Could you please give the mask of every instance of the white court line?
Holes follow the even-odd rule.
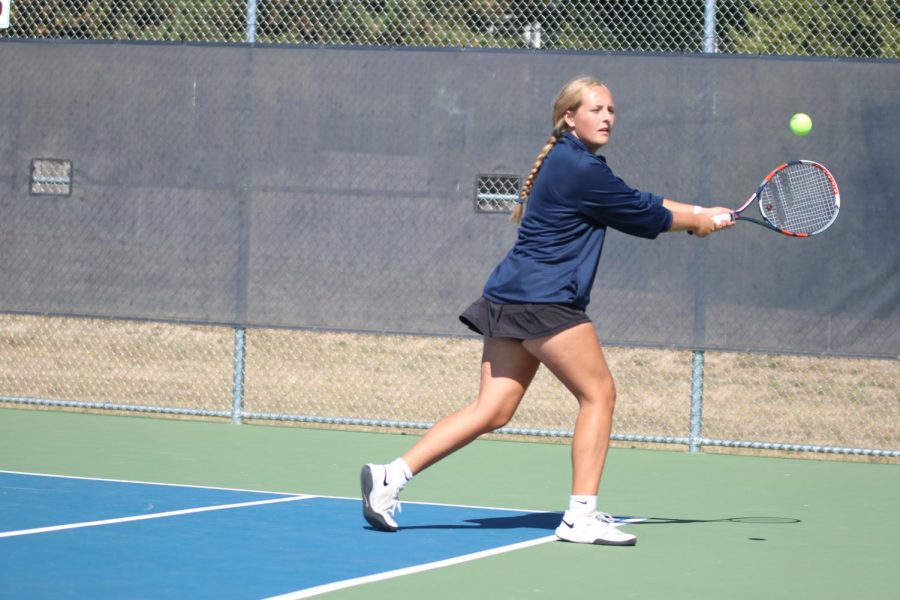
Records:
[[[419,501],[402,501],[402,504],[414,505],[431,506],[485,510],[489,510],[505,512],[518,512],[527,513],[531,515],[542,514],[558,514],[561,518],[565,511],[558,511],[515,508],[475,505],[455,504]],[[632,516],[612,515],[616,523],[623,524],[633,524],[645,522],[650,518],[642,516]],[[317,495],[317,498],[327,499],[348,500],[360,501],[360,497],[347,497],[339,496]]]
[[[293,497],[298,495],[297,493],[281,492],[262,490],[235,488],[182,484],[103,478],[36,473],[4,470],[0,469],[0,474],[4,473],[18,475],[66,479],[147,485],[179,487],[195,489],[205,489],[244,492],[289,496]],[[455,508],[466,508],[514,512],[537,513],[549,513],[558,512],[561,516],[564,511],[553,511],[530,509],[447,503],[442,503],[418,501],[402,501],[403,504],[446,507]],[[326,499],[360,501],[360,496],[350,497],[315,494],[308,496]]]
[[[557,540],[555,534],[527,541],[464,555],[453,558],[432,562],[356,578],[348,579],[267,598],[263,600],[297,600],[341,589],[435,569],[471,561],[528,547],[542,544]]]
[[[168,483],[90,477],[36,473],[4,470],[0,469],[0,474],[26,475],[40,477],[97,481],[146,485],[229,491],[279,495],[294,497],[301,496],[308,498],[317,498],[356,501],[360,500],[359,496],[354,497],[338,496],[316,494],[312,495],[264,490]],[[402,501],[403,504],[489,510],[509,512],[521,512],[533,514],[540,513],[557,513],[562,515],[564,511],[555,511],[476,505],[443,503],[419,501]],[[624,516],[613,516],[618,523],[632,524],[646,521],[648,517]]]
[[[5,532],[0,532],[0,538],[14,537],[59,531],[115,524],[155,519],[190,514],[262,505],[280,503],[315,498],[315,496],[300,495],[288,497],[222,505],[218,505],[141,515],[59,525]]]
[[[228,491],[257,493],[275,495],[294,496],[299,495],[295,493],[277,492],[259,490],[210,486],[156,482],[103,478],[39,473],[4,470],[0,469],[0,474],[24,475],[38,477],[81,480],[84,481],[99,481],[106,482],[161,486],[197,489],[204,489]]]
[[[488,510],[506,512],[520,512],[532,514],[541,514],[546,513],[551,514],[555,513],[562,516],[564,511],[555,511],[515,508],[475,505],[443,503],[419,501],[409,501],[405,500],[401,502],[404,505],[416,505],[471,509]],[[318,498],[328,499],[345,500],[361,501],[359,496],[354,497],[317,495]]]

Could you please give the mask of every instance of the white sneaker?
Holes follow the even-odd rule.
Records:
[[[388,482],[386,465],[367,464],[362,468],[360,477],[364,519],[377,530],[393,532],[400,528],[393,518],[394,513],[400,511],[400,504],[398,497],[404,482]]]
[[[628,546],[636,544],[636,536],[618,530],[618,525],[613,517],[605,513],[594,511],[594,512],[576,517],[572,517],[568,511],[564,515],[562,521],[555,531],[557,537],[561,540],[570,542],[603,545]]]

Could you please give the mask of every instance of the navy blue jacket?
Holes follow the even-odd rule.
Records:
[[[607,226],[632,235],[652,239],[672,226],[672,213],[662,205],[663,197],[633,189],[613,174],[602,156],[592,154],[580,140],[566,131],[545,159],[533,186],[514,246],[492,273],[484,288],[483,295],[494,303],[558,303],[570,305],[583,310],[588,306]]]

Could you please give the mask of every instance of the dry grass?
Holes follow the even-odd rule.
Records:
[[[0,315],[0,397],[42,399],[228,411],[232,402],[234,334],[231,328],[127,321]],[[430,423],[468,403],[476,395],[481,343],[479,339],[379,335],[263,329],[247,331],[244,408],[247,412]],[[900,449],[900,361],[887,361],[707,352],[704,394],[704,437],[789,443],[889,449]],[[691,355],[689,351],[607,347],[607,358],[616,377],[619,398],[615,427],[617,433],[659,436],[687,436],[691,390]],[[577,407],[570,395],[544,368],[540,370],[510,427],[570,432]]]
[[[200,407],[224,410],[231,408],[233,333],[229,328],[178,326],[156,323],[85,319],[69,319],[0,315],[0,395],[4,396],[167,407]]]

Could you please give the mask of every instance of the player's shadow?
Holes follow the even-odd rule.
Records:
[[[559,512],[546,512],[544,513],[530,513],[519,515],[487,518],[469,519],[461,523],[424,525],[400,526],[405,530],[428,529],[432,530],[453,529],[530,529],[554,531],[559,524],[563,514]],[[678,525],[712,523],[775,524],[779,525],[801,523],[800,519],[788,517],[758,516],[745,516],[714,519],[669,518],[665,517],[617,517],[622,520],[626,520],[626,525]]]
[[[740,517],[736,517],[713,519],[695,519],[651,517],[628,524],[641,525],[693,524],[700,523],[731,523],[754,524],[764,524],[781,525],[802,523],[800,519],[789,517],[763,516],[744,516]]]
[[[555,530],[560,523],[562,517],[562,513],[554,512],[552,513],[531,513],[508,517],[500,517],[473,519],[465,521],[472,524],[476,527],[490,529],[532,529]]]
[[[401,530],[439,530],[462,529],[520,529],[553,530],[559,525],[562,513],[556,512],[552,513],[531,513],[513,516],[471,519],[466,520],[460,523],[419,525],[405,526],[401,525]],[[367,525],[366,529],[373,529]]]

